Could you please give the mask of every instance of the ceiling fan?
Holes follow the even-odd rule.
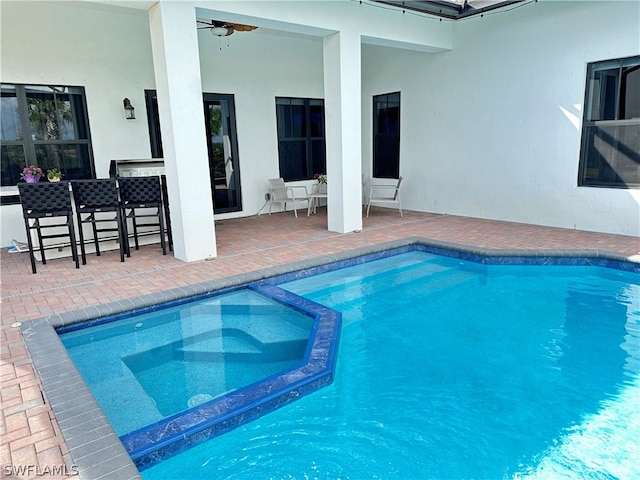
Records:
[[[249,25],[213,20],[206,21],[202,20],[197,20],[198,25],[199,23],[198,29],[209,29],[214,36],[222,37],[232,35],[236,31],[244,32],[249,31],[253,31],[259,27]]]

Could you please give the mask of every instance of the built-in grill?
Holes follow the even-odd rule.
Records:
[[[109,177],[129,177],[152,176],[161,176],[165,175],[165,171],[164,160],[161,158],[153,158],[151,159],[133,159],[111,160],[110,164],[109,173]]]
[[[132,177],[155,176],[160,176],[165,216],[165,222],[167,233],[169,249],[173,250],[172,234],[169,203],[166,181],[164,160],[161,158],[150,158],[148,159],[129,159],[111,160],[110,164],[109,173],[110,177]]]

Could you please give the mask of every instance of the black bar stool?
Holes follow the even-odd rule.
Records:
[[[139,250],[139,244],[138,237],[140,228],[148,228],[159,229],[161,246],[164,255],[166,255],[165,228],[164,223],[163,201],[160,180],[159,176],[148,176],[146,177],[120,177],[118,180],[120,195],[120,203],[122,210],[123,222],[128,244],[128,228],[126,223],[128,218],[132,220],[134,243],[135,241],[135,249]],[[139,219],[149,219],[154,218],[153,222],[144,221],[143,223],[139,223]]]
[[[115,178],[105,179],[75,180],[71,182],[75,202],[80,241],[82,264],[86,264],[86,258],[83,225],[90,224],[93,231],[93,240],[97,256],[101,255],[99,244],[99,234],[111,232],[117,232],[117,239],[119,246],[121,262],[124,262],[124,253],[130,256],[127,246]],[[116,225],[102,226],[106,223],[115,224]],[[104,216],[109,213],[116,215]]]
[[[72,257],[78,269],[80,264],[78,258],[70,190],[68,182],[61,181],[59,182],[46,182],[30,184],[26,183],[19,183],[18,186],[27,236],[30,257],[33,275],[36,273],[36,265],[33,242],[31,234],[32,229],[36,231],[38,239],[38,246],[43,264],[46,264],[44,240],[68,237],[70,242]],[[43,234],[43,230],[67,227],[67,233],[59,233]],[[64,216],[64,222],[42,224],[41,219],[60,218]]]
[[[166,175],[161,175],[161,187],[162,191],[163,203],[165,214],[165,222],[166,226],[169,250],[173,252],[173,242],[171,220],[169,200],[166,179]]]

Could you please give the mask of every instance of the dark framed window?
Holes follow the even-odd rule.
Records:
[[[617,188],[640,188],[640,56],[631,57],[592,63],[588,64],[587,73],[578,182],[578,186],[610,187]]]
[[[400,144],[400,92],[386,94],[373,96],[373,177],[380,178],[399,178]]]
[[[276,108],[280,176],[286,181],[307,180],[312,179],[314,174],[326,174],[326,152],[324,114],[324,101],[319,99],[284,98],[276,97]]]
[[[16,185],[20,179],[20,173],[25,166],[36,165],[45,171],[55,167],[63,172],[65,180],[91,178],[96,178],[91,144],[84,89],[80,87],[4,84],[0,85],[0,123],[1,183],[3,187]]]

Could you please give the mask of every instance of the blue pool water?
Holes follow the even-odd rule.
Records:
[[[168,308],[101,325],[60,334],[60,338],[118,435],[126,434],[255,382],[300,364],[305,353],[313,321],[310,317],[249,290],[243,289],[195,302]]]
[[[263,417],[166,460],[142,472],[145,480],[179,478],[396,479],[449,478],[640,478],[640,287],[637,273],[594,267],[484,265],[422,252],[413,252],[282,284],[284,288],[342,312],[343,320],[336,376],[333,384]]]

